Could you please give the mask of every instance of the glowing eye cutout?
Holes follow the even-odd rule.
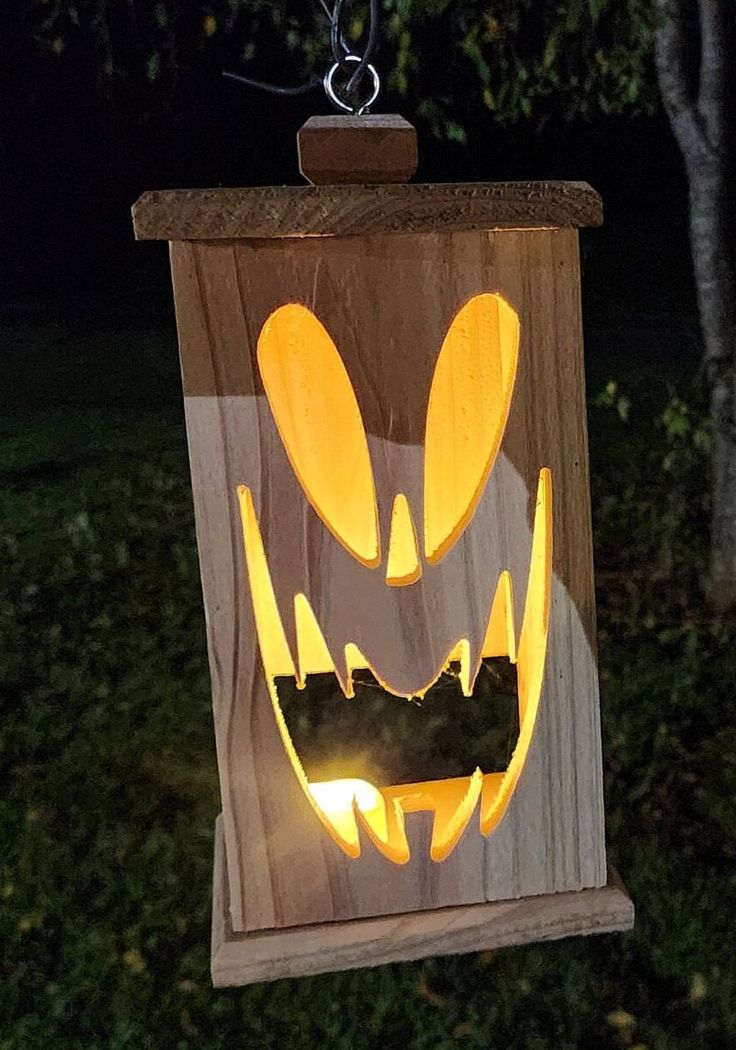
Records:
[[[457,540],[472,517],[498,452],[508,417],[517,367],[519,339],[519,319],[515,310],[498,294],[481,294],[470,299],[456,314],[445,337],[437,362],[430,392],[425,435],[424,524],[426,558],[431,563],[438,562]]]
[[[309,309],[299,304],[288,304],[273,312],[262,328],[257,347],[258,364],[270,408],[289,460],[310,504],[333,535],[351,554],[368,567],[376,567],[381,559],[375,489],[366,436],[354,390],[336,347],[323,325]]]

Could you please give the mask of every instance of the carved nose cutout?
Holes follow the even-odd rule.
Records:
[[[407,498],[403,493],[398,493],[395,498],[392,513],[386,577],[387,584],[391,586],[405,586],[414,583],[422,574],[418,554],[416,532]]]

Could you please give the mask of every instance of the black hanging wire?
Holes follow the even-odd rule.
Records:
[[[356,55],[351,49],[343,28],[345,0],[335,0],[334,7],[330,8],[327,0],[319,0],[320,4],[330,21],[330,42],[334,65],[323,78],[314,73],[303,85],[283,86],[259,80],[231,71],[223,71],[223,76],[228,79],[281,96],[297,96],[306,94],[321,85],[327,87],[329,77],[328,97],[340,108],[359,113],[367,110],[366,104],[360,102],[360,89],[367,73],[371,72],[374,82],[374,97],[378,89],[378,77],[370,62],[377,46],[378,30],[378,0],[369,0],[369,22],[367,42],[362,56]],[[334,79],[336,71],[340,73],[345,82],[344,87],[335,86]]]
[[[312,75],[307,82],[300,85],[290,86],[281,86],[265,82],[229,71],[223,71],[223,77],[271,93],[283,96],[296,96],[307,94],[322,83],[322,78],[316,75]]]
[[[334,61],[342,64],[347,54],[350,54],[350,47],[339,23],[340,10],[338,5],[336,4],[334,9],[330,8],[327,0],[320,0],[320,4],[330,22],[330,43]]]
[[[376,48],[377,42],[378,16],[378,0],[369,0],[369,26],[367,43],[359,63],[346,84],[345,93],[347,100],[352,100],[357,97],[358,89],[365,75]],[[345,50],[339,55],[337,49],[340,45],[344,46],[344,36],[341,30],[341,24],[344,0],[335,0],[331,21],[331,37],[333,56],[343,72],[347,73],[348,69],[346,60],[349,52]]]

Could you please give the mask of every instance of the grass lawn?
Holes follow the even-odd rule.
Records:
[[[594,264],[587,320],[609,851],[638,907],[635,932],[216,992],[208,978],[212,835],[218,802],[203,621],[174,340],[169,307],[158,321],[127,307],[55,317],[46,309],[10,309],[0,330],[3,384],[0,393],[0,784],[0,1050],[185,1050],[241,1047],[444,1050],[448,1048],[619,1048],[688,1050],[736,1046],[736,656],[734,623],[710,619],[698,596],[706,539],[707,437],[687,377],[693,354],[678,361],[673,349],[697,340],[691,315],[660,306],[658,313],[597,294]]]

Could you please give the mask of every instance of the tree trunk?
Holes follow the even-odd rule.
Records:
[[[727,154],[728,60],[729,7],[733,0],[699,0],[700,66],[696,89],[691,86],[688,46],[693,34],[685,29],[685,0],[657,0],[659,18],[655,50],[658,78],[665,108],[684,158],[689,185],[691,245],[704,347],[705,367],[710,393],[710,415],[712,427],[712,516],[709,572],[705,585],[708,600],[717,613],[736,608],[736,275],[731,246],[727,185],[729,170]]]
[[[709,173],[700,168],[690,176],[691,239],[700,315],[705,347],[705,364],[710,393],[710,414],[712,429],[712,472],[710,565],[706,585],[707,598],[716,612],[724,612],[736,606],[736,282],[729,256],[729,235],[727,223],[725,173]]]

